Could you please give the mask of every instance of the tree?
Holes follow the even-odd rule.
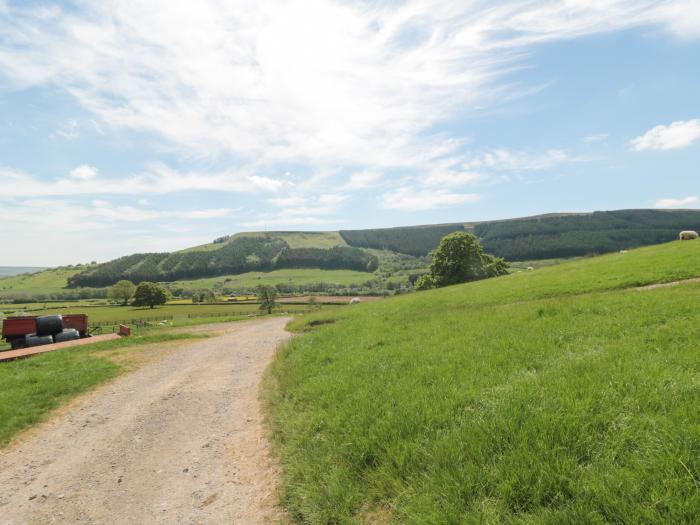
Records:
[[[134,300],[133,304],[136,306],[149,306],[152,310],[155,305],[165,304],[169,297],[169,293],[167,289],[160,285],[150,282],[141,282],[136,289],[134,296]]]
[[[212,290],[206,289],[207,290],[202,290],[194,292],[192,296],[192,303],[216,303],[216,295]]]
[[[267,311],[268,314],[271,314],[273,309],[277,307],[278,305],[276,301],[277,296],[277,292],[275,288],[271,286],[259,285],[257,288],[257,298],[260,303],[260,310]]]
[[[120,280],[109,289],[108,294],[108,298],[121,302],[124,306],[128,305],[129,301],[134,295],[136,287],[130,280]]]
[[[485,253],[476,236],[470,233],[462,232],[455,232],[443,237],[438,247],[432,254],[432,261],[428,274],[420,277],[416,283],[416,288],[420,290],[445,286],[507,274],[508,265],[504,260]]]

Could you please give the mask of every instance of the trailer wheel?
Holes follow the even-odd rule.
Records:
[[[57,333],[54,337],[54,341],[57,343],[79,339],[80,335],[78,331],[74,329],[64,329],[61,333]]]
[[[41,336],[54,335],[62,332],[63,328],[63,320],[61,315],[51,315],[47,316],[40,316],[36,318],[37,335]]]
[[[13,339],[10,341],[11,347],[12,350],[16,350],[25,348],[25,342],[23,338],[16,338],[18,339]]]
[[[53,337],[50,335],[39,336],[34,334],[27,334],[25,337],[25,344],[27,348],[32,347],[44,345],[53,343]]]

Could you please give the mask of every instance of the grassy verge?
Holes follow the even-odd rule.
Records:
[[[31,358],[0,364],[0,447],[5,446],[14,435],[46,419],[50,411],[60,406],[79,394],[115,377],[129,367],[130,360],[119,354],[121,350],[161,343],[172,342],[204,337],[203,335],[161,333],[102,342],[39,355]]]
[[[291,324],[294,329],[307,332],[279,353],[267,379],[271,421],[283,465],[283,501],[298,523],[405,523],[414,524],[475,523],[551,524],[569,523],[692,523],[700,513],[700,368],[697,354],[700,337],[700,284],[638,292],[624,287],[700,276],[700,243],[672,243],[543,269],[299,318]]]

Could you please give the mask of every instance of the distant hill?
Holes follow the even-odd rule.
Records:
[[[327,245],[327,233],[274,232],[270,233],[241,234],[217,239],[214,244],[172,253],[151,253],[131,255],[91,267],[70,277],[67,284],[71,287],[97,287],[110,285],[121,279],[127,279],[134,282],[145,281],[170,281],[201,278],[258,271],[268,272],[279,269],[306,268],[317,268],[323,270],[353,270],[373,273],[379,266],[378,258],[365,250],[341,244],[340,237],[336,245]],[[319,244],[314,243],[314,236],[319,236]],[[297,242],[288,242],[287,237],[293,237]],[[306,236],[305,242],[299,242],[301,236]]]
[[[570,257],[606,253],[623,249],[667,242],[676,239],[681,229],[700,229],[700,210],[621,210],[574,214],[549,214],[540,216],[494,221],[363,230],[341,230],[340,234],[349,246],[382,249],[418,256],[425,255],[435,248],[443,236],[454,231],[471,231],[478,237],[488,252],[511,261],[533,260]]]
[[[33,273],[42,271],[48,269],[45,267],[27,267],[5,266],[0,266],[0,277],[14,276],[26,273]]]
[[[29,292],[33,294],[49,291],[46,284],[51,283],[51,293],[67,288],[79,289],[102,288],[120,280],[168,282],[186,288],[211,285],[214,278],[218,287],[232,286],[238,276],[255,272],[274,273],[280,276],[273,284],[286,284],[292,291],[297,283],[293,274],[304,269],[304,284],[340,283],[335,272],[354,272],[353,285],[374,282],[372,290],[393,290],[403,286],[414,275],[421,272],[427,264],[425,257],[436,247],[443,236],[455,231],[469,231],[477,235],[488,252],[513,262],[565,258],[605,253],[675,240],[682,229],[700,230],[700,210],[623,210],[586,213],[561,213],[503,220],[375,229],[322,232],[250,232],[220,237],[211,243],[171,253],[146,253],[129,255],[101,264],[50,270],[30,277],[0,277],[0,293]],[[309,279],[309,270],[317,271],[318,280]]]

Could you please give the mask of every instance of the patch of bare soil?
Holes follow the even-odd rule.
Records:
[[[109,523],[122,524],[221,523],[246,524],[272,524],[283,516],[276,506],[277,467],[269,455],[258,396],[261,378],[277,347],[290,336],[284,329],[286,317],[227,324],[217,337],[185,345],[83,398],[0,454],[0,521],[3,525],[56,523],[85,524]]]
[[[688,279],[670,282],[664,283],[659,283],[638,287],[635,289],[640,291],[647,290],[651,290],[661,288],[671,287],[681,285],[695,283],[700,282],[700,278],[691,278],[693,279]]]

